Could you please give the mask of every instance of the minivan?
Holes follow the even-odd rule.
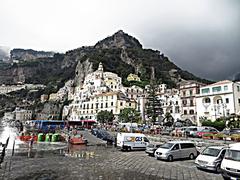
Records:
[[[209,170],[219,172],[217,173],[221,172],[220,166],[221,168],[221,163],[225,154],[226,150],[226,146],[210,146],[206,148],[205,148],[197,158],[196,157],[195,163],[197,167],[197,168]]]
[[[187,158],[194,159],[198,154],[196,147],[194,143],[190,141],[169,141],[158,148],[155,152],[155,156],[157,160],[161,159],[165,160],[172,161],[176,159]]]
[[[240,179],[240,143],[236,143],[234,144],[230,144],[226,151],[226,152],[221,164],[222,175],[224,179]]]

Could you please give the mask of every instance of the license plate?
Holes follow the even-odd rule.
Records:
[[[233,177],[229,178],[232,180],[237,180],[237,178]]]

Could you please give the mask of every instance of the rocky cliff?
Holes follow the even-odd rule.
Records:
[[[16,49],[18,48],[11,50],[10,55],[10,59],[13,60],[18,60],[22,61],[33,60],[39,58],[43,58],[52,57],[54,56],[54,52],[38,51],[30,49]]]
[[[135,73],[141,78],[142,82],[148,83],[151,77],[152,67],[154,67],[155,77],[160,84],[160,82],[168,84],[170,87],[176,86],[181,79],[201,81],[202,82],[208,82],[208,81],[197,77],[190,73],[178,67],[158,50],[144,49],[138,40],[122,31],[118,31],[118,32],[109,37],[97,42],[95,46],[86,46],[66,52],[66,54],[56,54],[52,57],[36,58],[42,55],[45,56],[51,55],[51,53],[47,55],[42,52],[38,52],[31,50],[13,50],[11,54],[11,58],[18,57],[23,59],[27,59],[32,56],[37,59],[29,61],[23,61],[20,63],[5,67],[0,67],[0,84],[13,84],[18,82],[29,83],[41,83],[46,85],[57,86],[65,82],[70,79],[74,79],[75,85],[81,85],[86,75],[91,72],[97,69],[99,62],[102,62],[105,71],[110,71],[116,73],[123,78],[124,85],[129,85],[125,78],[131,73]]]

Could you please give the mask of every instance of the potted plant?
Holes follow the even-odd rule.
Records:
[[[213,135],[214,134],[205,134],[201,137],[204,139],[212,139]]]
[[[239,142],[240,140],[240,135],[238,134],[234,134],[232,135],[231,136],[231,140]]]
[[[213,139],[218,140],[223,140],[224,136],[224,134],[219,133],[214,135],[213,134]]]

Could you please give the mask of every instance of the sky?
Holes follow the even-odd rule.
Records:
[[[181,68],[203,78],[214,80],[232,79],[234,75],[240,71],[240,0],[20,0],[0,0],[0,46],[7,46],[13,48],[21,48],[62,52],[84,46],[90,46],[121,29],[125,32],[135,37],[140,41],[144,48],[150,48],[158,50],[165,54],[172,61]]]

